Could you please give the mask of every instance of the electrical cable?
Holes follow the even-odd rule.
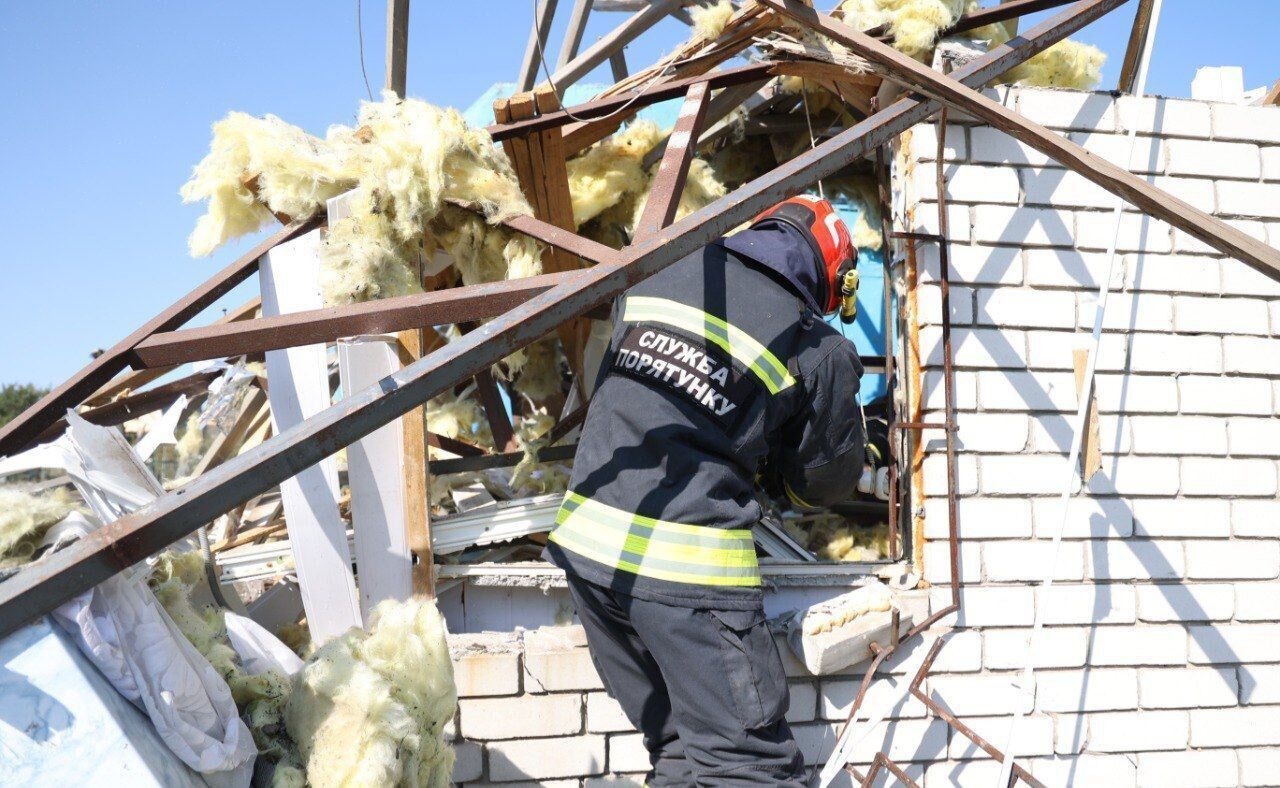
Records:
[[[361,71],[366,89],[370,102],[374,101],[367,73],[364,54],[364,46],[362,26],[362,9],[361,0],[356,0],[356,16],[359,56]]]
[[[1117,196],[1113,210],[1114,230],[1108,251],[1108,267],[1099,284],[1090,348],[1077,411],[1073,423],[1072,443],[1066,462],[1064,484],[1060,497],[1061,519],[1054,535],[1038,589],[1033,587],[1038,598],[1034,608],[1033,626],[1028,637],[1025,661],[1020,680],[1015,679],[1016,699],[1003,752],[1005,756],[997,783],[1000,788],[1009,786],[1015,759],[1015,734],[1023,716],[1023,697],[1034,688],[1035,654],[1036,639],[1043,627],[1045,611],[1050,603],[1049,592],[1052,588],[1062,540],[1069,517],[1069,505],[1077,477],[1077,468],[1092,395],[1107,304],[1114,272],[1121,227],[1124,200]],[[1150,25],[1140,61],[1134,98],[1145,97],[1148,72],[1163,1],[1155,0],[1151,12]],[[1129,129],[1128,169],[1132,169],[1134,156],[1137,149],[1137,123]]]

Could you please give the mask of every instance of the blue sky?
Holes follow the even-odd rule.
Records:
[[[331,123],[350,123],[365,92],[357,46],[355,0],[179,2],[4,1],[0,6],[0,90],[6,114],[0,125],[0,157],[8,184],[0,193],[0,382],[58,383],[85,363],[94,348],[108,347],[249,247],[248,238],[200,261],[187,256],[185,240],[201,208],[182,205],[176,192],[207,148],[210,124],[233,109],[257,114],[272,113],[319,134]],[[515,79],[532,15],[532,0],[414,1],[411,14],[408,93],[435,103],[464,107],[494,82]],[[1262,0],[1230,0],[1233,18],[1252,20],[1247,26],[1220,22],[1210,31],[1204,2],[1166,0],[1149,88],[1164,95],[1186,96],[1197,65],[1243,65],[1248,88],[1280,78],[1271,43],[1280,5]],[[1111,53],[1103,85],[1114,84],[1136,1],[1077,35]],[[384,1],[364,1],[365,62],[375,94],[383,79]],[[632,65],[644,65],[687,35],[686,27],[670,19],[626,52]],[[594,14],[583,46],[622,20],[620,14]],[[220,306],[233,306],[252,296],[246,286]],[[571,0],[561,0],[560,26],[566,21]],[[548,51],[559,51],[559,24]]]

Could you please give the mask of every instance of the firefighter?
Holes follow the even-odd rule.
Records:
[[[856,401],[862,368],[853,344],[822,320],[841,304],[841,281],[857,262],[848,229],[826,200],[798,195],[767,210],[739,233],[719,239],[630,289],[614,306],[614,330],[577,448],[571,484],[546,549],[546,558],[564,570],[598,673],[643,739],[652,760],[648,786],[804,785],[804,762],[787,723],[788,691],[783,666],[763,611],[761,580],[751,529],[762,515],[755,484],[762,473],[770,474],[797,504],[821,506],[845,499],[854,489],[863,466],[864,435]]]

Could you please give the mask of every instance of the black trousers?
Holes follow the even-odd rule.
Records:
[[[618,700],[630,722],[642,733],[652,766],[647,786],[805,786],[803,758],[784,717],[790,699],[782,663],[762,611],[694,610],[640,599],[588,582],[569,572],[568,582],[594,661],[609,695]]]

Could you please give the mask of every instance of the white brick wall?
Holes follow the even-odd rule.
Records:
[[[882,747],[925,787],[994,784],[999,765],[905,691],[935,636],[947,637],[923,690],[989,740],[1003,747],[1009,712],[1020,702],[1029,713],[1020,732],[1021,763],[1049,785],[1148,786],[1280,786],[1280,284],[1126,205],[1097,384],[1103,443],[1103,469],[1070,500],[1052,592],[1034,588],[1063,515],[1059,505],[1070,419],[1077,406],[1071,352],[1086,340],[1112,234],[1111,195],[997,131],[965,122],[948,128],[946,151],[959,444],[962,611],[882,665],[867,702],[895,699],[888,719],[859,745],[854,761],[865,765]],[[638,736],[600,683],[577,629],[526,633],[514,649],[461,656],[456,666],[460,695],[458,780],[467,784],[638,785],[648,764]],[[1280,109],[1017,89],[989,94],[1114,162],[1128,161],[1127,130],[1140,132],[1133,168],[1149,181],[1273,244],[1280,243]],[[858,670],[816,680],[787,658],[792,695],[788,715],[808,764],[826,760],[861,679]],[[923,497],[919,568],[932,610],[950,604],[945,461],[937,435],[930,437],[916,482]],[[939,252],[933,244],[916,244],[918,341],[923,365],[921,419],[941,419]],[[936,232],[935,129],[925,126],[912,134],[913,177],[899,181],[914,218],[897,229]],[[1046,623],[1035,649],[1036,681],[1031,693],[1019,694],[1010,683],[1025,661],[1028,633],[1038,610]]]

